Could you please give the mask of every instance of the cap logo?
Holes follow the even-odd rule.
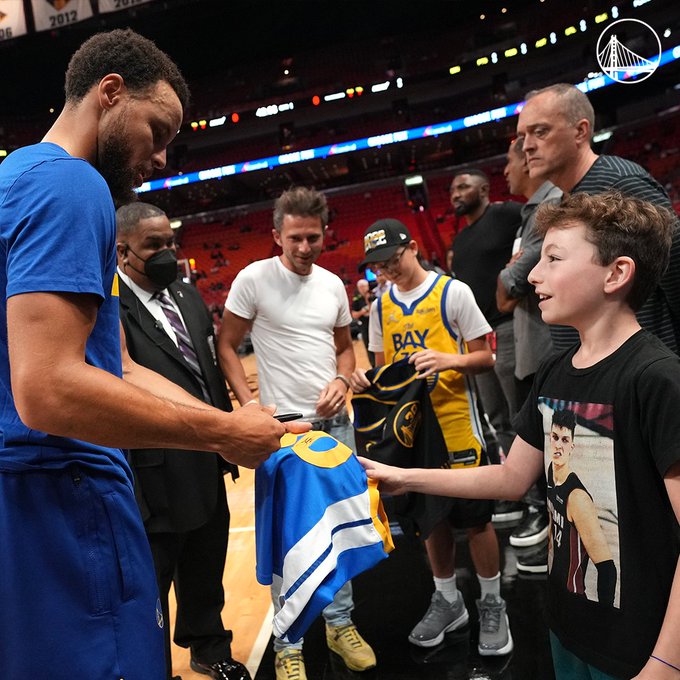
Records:
[[[384,229],[380,229],[372,232],[367,233],[364,237],[364,249],[366,253],[373,250],[379,246],[387,245],[387,241],[385,231]]]

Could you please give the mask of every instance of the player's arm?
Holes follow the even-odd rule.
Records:
[[[680,669],[680,627],[678,623],[680,619],[680,559],[677,566],[662,626],[652,653],[658,659],[650,658],[641,671],[633,680],[676,680],[680,676],[680,672],[657,660],[660,659]],[[674,463],[664,477],[664,481],[667,493],[677,520],[680,524],[680,463]]]
[[[368,477],[379,481],[381,491],[392,494],[402,494],[408,492],[416,492],[437,495],[479,499],[498,499],[519,500],[543,472],[543,452],[533,447],[517,436],[514,441],[504,464],[454,470],[406,468],[388,466],[366,458],[358,458],[366,470]]]
[[[316,405],[316,411],[320,417],[325,418],[334,416],[343,408],[349,387],[349,379],[355,368],[355,358],[351,335],[350,326],[342,326],[333,328],[334,343],[336,352],[337,374],[345,379],[335,378],[329,382],[322,391]]]
[[[18,414],[28,427],[55,435],[74,438],[105,446],[125,448],[180,448],[218,452],[232,463],[255,468],[279,447],[279,440],[287,428],[271,417],[270,411],[254,405],[235,414],[223,412],[217,409],[196,408],[168,401],[87,363],[85,359],[86,343],[94,327],[100,300],[95,295],[40,293],[29,293],[10,297],[7,306],[8,346],[13,393]]]
[[[603,604],[613,606],[614,602],[618,575],[611,553],[610,549],[600,523],[595,505],[589,495],[581,489],[575,489],[569,496],[567,503],[567,516],[574,524],[586,550],[597,571],[597,585],[598,601]]]
[[[224,376],[228,382],[241,405],[253,400],[254,396],[248,385],[244,368],[237,351],[246,334],[252,327],[252,321],[236,315],[226,308],[223,314],[218,341],[218,353],[220,365]]]
[[[467,342],[468,351],[464,354],[457,354],[441,352],[429,349],[412,354],[409,360],[419,373],[419,378],[425,378],[435,373],[448,370],[454,370],[460,373],[469,374],[477,374],[488,370],[494,366],[495,360],[485,335]]]
[[[589,495],[581,489],[575,489],[569,496],[567,504],[567,518],[573,522],[591,560],[596,564],[603,561],[612,559],[611,552],[599,520],[596,507]]]
[[[135,362],[130,356],[127,347],[125,333],[121,321],[120,331],[123,379],[132,384],[144,389],[157,396],[172,401],[176,403],[203,409],[211,409],[209,405],[185,391],[180,386],[161,375]]]

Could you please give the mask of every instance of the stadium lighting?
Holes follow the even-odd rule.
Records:
[[[371,86],[371,92],[374,93],[386,91],[389,87],[390,85],[390,81],[386,81],[382,83],[378,83]]]

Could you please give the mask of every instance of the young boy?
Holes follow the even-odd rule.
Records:
[[[542,316],[547,323],[575,326],[581,343],[546,360],[538,372],[530,395],[517,419],[517,435],[505,465],[461,471],[398,469],[361,459],[370,477],[380,480],[382,489],[391,493],[414,491],[464,497],[517,499],[548,469],[551,512],[548,600],[554,666],[558,680],[625,678],[650,679],[680,678],[680,577],[677,521],[680,516],[680,419],[676,416],[680,394],[680,360],[658,340],[640,328],[634,313],[654,290],[667,264],[675,217],[662,208],[612,192],[593,196],[575,193],[558,206],[540,206],[536,221],[544,238],[541,259],[528,277],[539,296]],[[566,410],[575,413],[576,426],[553,423],[553,416]],[[586,554],[590,544],[606,549],[601,558]],[[567,463],[571,474],[555,472]],[[599,512],[589,512],[591,500]],[[586,569],[589,557],[595,568]],[[574,434],[580,444],[573,448]]]
[[[430,399],[446,443],[451,467],[477,467],[484,454],[479,419],[467,376],[492,368],[494,359],[485,336],[492,330],[475,302],[471,289],[465,283],[423,269],[418,258],[418,247],[404,224],[394,219],[382,219],[367,229],[364,239],[366,258],[361,266],[370,265],[388,276],[393,286],[372,305],[369,326],[369,349],[374,352],[377,366],[407,358],[430,386]],[[472,558],[480,582],[481,598],[477,603],[480,621],[479,654],[489,656],[509,654],[513,648],[504,601],[500,596],[499,550],[494,528],[490,522],[493,506],[489,501],[456,501],[449,519],[438,523],[424,541],[435,583],[435,591],[426,614],[410,633],[409,642],[420,647],[434,647],[442,641],[445,633],[465,626],[469,617],[462,595],[456,585],[453,527],[466,529]],[[363,370],[353,372],[350,384],[356,394],[371,386]]]

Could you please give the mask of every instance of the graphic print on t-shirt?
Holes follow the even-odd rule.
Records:
[[[538,402],[543,418],[545,438],[544,455],[547,483],[547,501],[550,520],[548,567],[550,579],[555,586],[577,596],[619,608],[620,550],[613,439],[613,410],[612,405],[572,402],[541,397]]]

